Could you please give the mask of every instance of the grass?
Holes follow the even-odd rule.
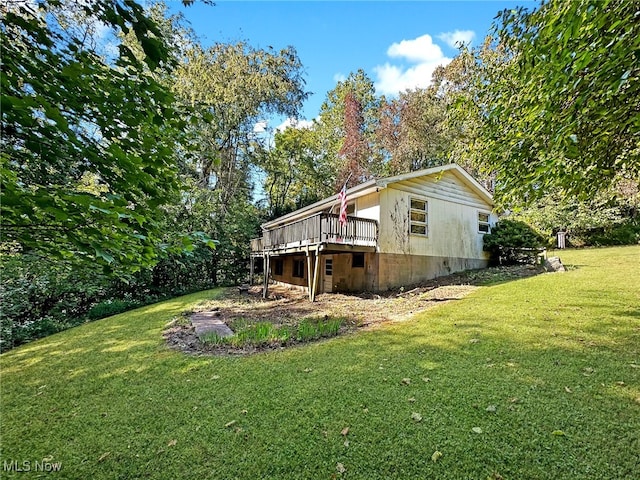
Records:
[[[241,358],[188,356],[165,348],[160,335],[164,325],[181,312],[220,294],[217,290],[185,296],[78,327],[20,347],[1,356],[1,461],[63,462],[58,478],[181,478],[298,479],[302,478],[577,479],[628,479],[640,477],[640,246],[560,252],[563,262],[573,267],[565,274],[550,274],[484,287],[464,299],[430,309],[411,320],[311,344]],[[3,471],[2,478],[25,476]]]
[[[295,342],[305,343],[314,340],[336,336],[339,332],[344,320],[339,318],[305,318],[295,325],[277,325],[266,321],[250,324],[246,320],[240,319],[233,322],[234,336],[222,337],[213,331],[202,335],[201,341],[205,344],[220,346],[228,345],[238,348],[249,346],[283,346]]]

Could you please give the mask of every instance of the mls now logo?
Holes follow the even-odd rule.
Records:
[[[12,460],[8,461],[6,459],[3,463],[3,471],[8,472],[57,472],[62,470],[62,462],[50,462],[43,460],[40,461],[36,460],[35,461],[25,460],[21,462],[16,460]]]

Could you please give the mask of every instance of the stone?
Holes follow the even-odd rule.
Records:
[[[224,322],[216,317],[220,315],[220,312],[216,311],[209,312],[200,312],[194,313],[191,317],[191,322],[194,328],[196,334],[199,338],[204,334],[212,332],[216,333],[219,337],[225,337],[232,336],[234,333]]]
[[[547,272],[563,272],[567,270],[562,263],[559,257],[551,257],[544,261],[544,267]]]

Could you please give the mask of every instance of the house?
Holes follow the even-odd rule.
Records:
[[[273,220],[262,225],[263,236],[251,242],[251,274],[253,278],[255,259],[262,258],[265,271],[263,293],[267,297],[270,278],[274,282],[306,289],[312,302],[318,292],[379,291],[416,283],[462,270],[486,267],[489,257],[483,250],[483,235],[489,232],[496,219],[491,194],[463,169],[454,163],[364,183],[347,190],[347,224],[340,225],[338,213],[340,206],[337,194],[328,198]]]

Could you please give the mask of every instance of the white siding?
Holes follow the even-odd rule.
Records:
[[[436,174],[391,184],[380,195],[381,212],[379,252],[427,256],[484,259],[487,255],[482,251],[483,235],[478,230],[478,212],[491,212],[492,207],[488,204],[459,177],[449,170],[442,175]],[[428,236],[409,235],[409,208],[411,196],[428,201]]]
[[[421,195],[479,208],[487,208],[486,202],[480,198],[480,196],[464,183],[463,179],[457,176],[451,171],[447,171],[440,174],[436,174],[396,183],[390,185],[390,187],[405,192],[418,195]]]
[[[375,220],[379,222],[380,220],[380,193],[372,193],[359,198],[356,201],[356,216],[361,218],[365,218]]]

